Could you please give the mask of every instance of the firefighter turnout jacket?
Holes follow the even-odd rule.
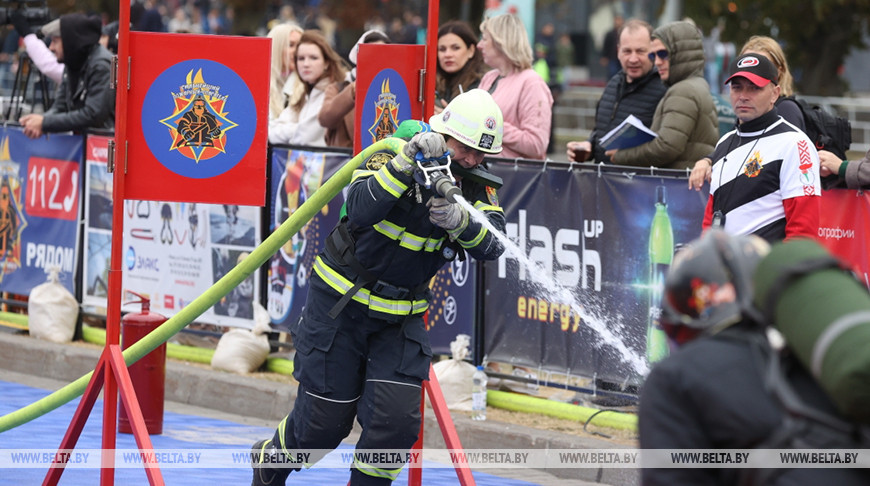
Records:
[[[368,307],[371,316],[391,321],[402,321],[406,316],[421,314],[428,308],[429,295],[428,286],[430,280],[444,264],[458,256],[464,259],[464,252],[479,260],[493,260],[500,256],[504,248],[487,227],[470,215],[468,225],[453,242],[445,230],[431,223],[426,204],[430,197],[439,197],[433,191],[415,181],[413,175],[407,175],[397,170],[389,162],[397,155],[389,150],[373,153],[354,173],[346,198],[347,215],[328,237],[325,250],[315,261],[314,270],[323,282],[343,297],[330,313],[334,318],[351,299]],[[495,189],[466,179],[458,182],[464,198],[483,214],[494,229],[504,233],[505,221]]]

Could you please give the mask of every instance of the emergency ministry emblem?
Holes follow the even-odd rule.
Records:
[[[377,152],[368,159],[366,163],[366,168],[370,170],[379,170],[382,166],[390,161],[392,157],[388,153],[384,152]]]
[[[152,84],[145,97],[142,109],[142,128],[148,147],[161,164],[177,174],[198,179],[210,178],[222,174],[237,165],[252,143],[256,126],[256,110],[252,109],[253,98],[245,82],[232,70],[217,62],[201,58],[178,63],[163,71]]]
[[[803,186],[804,195],[815,195],[815,174],[813,170],[812,171],[814,163],[809,151],[809,145],[806,140],[800,140],[797,145],[798,145],[799,166],[800,173],[799,178]]]
[[[688,299],[687,303],[689,308],[695,310],[698,316],[706,316],[711,308],[712,299],[718,288],[716,283],[705,282],[698,278],[694,278],[690,283],[691,289],[691,294]]]
[[[368,130],[372,137],[373,141],[378,141],[389,137],[395,132],[398,127],[398,113],[399,105],[394,94],[390,90],[390,79],[385,79],[381,84],[381,90],[375,105],[375,118],[373,123]]]
[[[187,73],[185,84],[181,85],[179,91],[171,94],[173,101],[173,111],[171,115],[159,121],[168,127],[172,141],[169,150],[177,150],[183,155],[198,163],[203,160],[207,160],[226,152],[227,132],[238,125],[228,119],[226,109],[229,96],[220,94],[220,86],[207,83],[203,77],[202,69],[198,69],[194,76],[193,71]]]
[[[759,175],[762,169],[762,161],[761,157],[760,152],[756,151],[753,155],[751,159],[745,164],[743,173],[749,178],[753,178]]]
[[[11,160],[9,152],[9,139],[5,138],[0,149],[0,281],[4,280],[3,276],[11,273],[21,267],[21,234],[27,223],[22,208],[21,196],[22,190],[21,178],[19,176],[19,165]]]
[[[375,76],[368,88],[363,104],[363,111],[361,118],[362,146],[364,147],[393,135],[403,120],[411,119],[411,104],[407,89],[402,78],[397,71],[390,69],[384,69]]]

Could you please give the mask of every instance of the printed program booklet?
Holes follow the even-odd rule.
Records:
[[[602,137],[600,143],[605,150],[630,148],[648,142],[657,137],[656,133],[645,127],[641,121],[633,115],[629,115],[626,119],[615,128]]]

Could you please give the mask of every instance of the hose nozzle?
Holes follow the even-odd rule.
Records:
[[[423,185],[427,188],[432,189],[438,194],[452,203],[456,203],[456,196],[461,195],[461,191],[455,184],[455,179],[450,169],[451,159],[448,151],[442,158],[434,159],[424,159],[420,153],[417,154],[416,160],[418,168],[423,178]]]
[[[452,203],[456,203],[456,196],[461,195],[461,189],[454,184],[450,177],[442,173],[438,173],[440,174],[433,177],[434,181],[433,184],[435,192],[443,197]]]

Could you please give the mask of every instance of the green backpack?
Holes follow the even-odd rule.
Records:
[[[774,245],[768,255],[759,263],[754,276],[754,304],[764,316],[784,337],[787,344],[828,394],[841,413],[849,419],[862,424],[870,424],[870,293],[841,262],[815,241],[798,239]]]

